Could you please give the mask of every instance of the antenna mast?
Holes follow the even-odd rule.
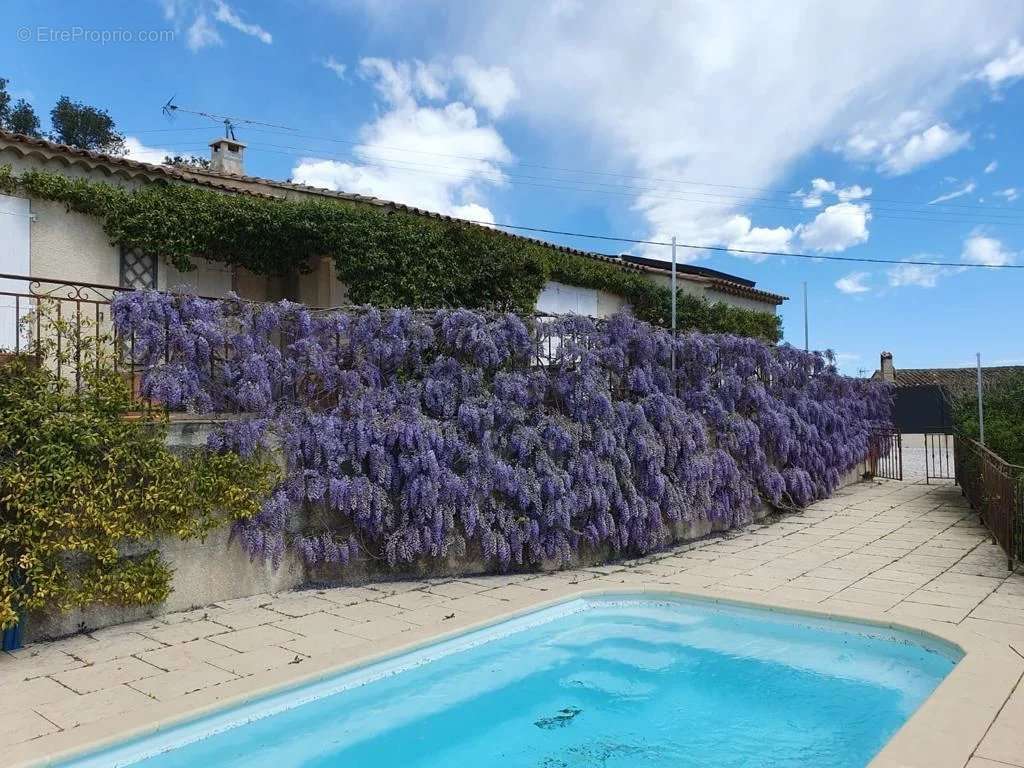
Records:
[[[243,118],[217,114],[192,109],[175,104],[173,95],[164,105],[161,110],[165,116],[172,120],[179,113],[184,113],[209,119],[224,124],[225,138],[236,140],[235,131],[236,126],[245,125],[260,126],[292,131],[297,130],[287,126]]]

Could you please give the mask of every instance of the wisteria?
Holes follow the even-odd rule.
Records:
[[[250,555],[277,563],[290,547],[310,566],[376,558],[394,568],[454,556],[477,558],[500,571],[548,562],[570,563],[581,551],[611,555],[648,553],[670,542],[681,524],[707,519],[727,528],[747,521],[762,500],[778,506],[801,506],[828,495],[871,448],[872,428],[888,421],[892,397],[884,385],[839,376],[828,357],[742,337],[667,333],[623,313],[601,322],[575,316],[541,319],[463,310],[360,310],[315,312],[296,304],[256,305],[234,298],[211,300],[141,291],[118,295],[113,308],[115,327],[142,371],[142,394],[173,409],[237,414],[210,438],[209,449],[250,454],[277,447],[284,454],[285,477],[255,518],[239,523],[237,533]]]

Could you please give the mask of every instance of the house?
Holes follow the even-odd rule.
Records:
[[[893,422],[904,433],[951,432],[953,425],[953,408],[956,401],[970,400],[976,396],[978,367],[942,368],[915,368],[899,369],[894,366],[892,352],[881,352],[880,365],[870,378],[895,385]],[[1024,366],[988,366],[981,369],[983,390],[995,386],[1010,376],[1024,375]]]
[[[882,352],[880,358],[880,367],[872,374],[871,379],[892,383],[898,388],[923,387],[928,386],[941,388],[950,398],[975,397],[977,385],[977,367],[941,368],[920,368],[898,369],[894,366],[892,352]],[[985,366],[981,368],[983,388],[995,386],[1008,377],[1024,375],[1024,366],[1018,365],[1008,366]]]
[[[194,271],[182,272],[156,254],[139,253],[111,243],[98,218],[70,210],[63,203],[25,197],[17,191],[10,195],[0,194],[0,272],[111,286],[168,289],[184,288],[205,296],[220,296],[232,291],[248,299],[261,300],[289,299],[321,307],[345,304],[346,288],[335,276],[332,258],[320,257],[307,273],[274,278],[212,260],[196,258]],[[219,138],[211,143],[210,169],[186,168],[152,164],[61,145],[41,139],[0,132],[0,167],[9,166],[16,175],[31,170],[55,172],[71,178],[110,183],[133,189],[149,184],[170,183],[196,185],[227,194],[239,194],[286,199],[336,199],[369,206],[378,206],[441,220],[449,217],[386,200],[245,175],[245,144],[232,138]],[[772,314],[786,297],[757,289],[752,281],[699,267],[680,266],[677,277],[680,289],[716,301]],[[600,317],[611,315],[625,305],[625,299],[612,293],[549,281],[536,302],[538,311],[553,313],[573,312]],[[564,247],[504,232],[504,236],[603,261],[667,285],[667,264],[631,256],[610,256]]]

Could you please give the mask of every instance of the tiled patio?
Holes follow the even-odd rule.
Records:
[[[713,592],[724,597],[814,603],[831,612],[862,612],[867,608],[898,620],[928,620],[953,624],[1008,646],[1024,658],[1024,574],[1008,575],[1004,554],[991,542],[954,486],[879,482],[853,485],[799,514],[644,559],[605,567],[547,575],[502,576],[396,583],[257,596],[33,646],[0,657],[0,746],[15,759],[39,758],[70,743],[68,729],[111,733],[125,712],[135,720],[165,717],[169,708],[205,707],[227,698],[304,675],[305,670],[343,663],[552,599],[588,587],[669,587]],[[1024,767],[1024,691],[1018,683],[966,764],[970,768]]]

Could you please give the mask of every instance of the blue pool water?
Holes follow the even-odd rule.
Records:
[[[606,597],[576,600],[310,685],[299,687],[68,763],[75,767],[126,765],[165,768],[193,766],[404,768],[476,767],[529,768],[847,767],[863,767],[949,672],[961,655],[953,648],[923,637],[870,626],[679,599]]]

